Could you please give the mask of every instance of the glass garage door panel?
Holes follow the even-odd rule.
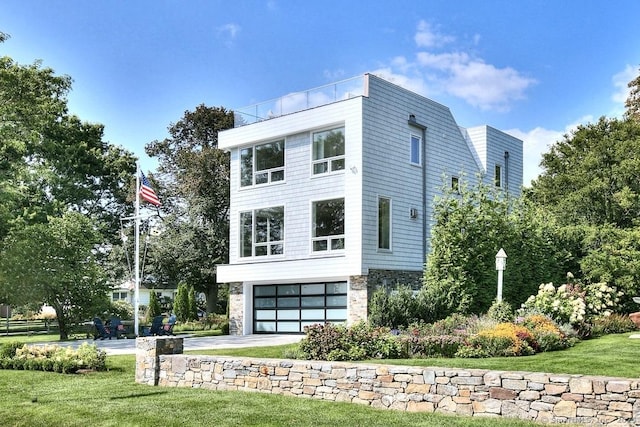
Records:
[[[329,283],[291,284],[258,285],[254,287],[254,307],[254,333],[299,333],[304,332],[304,327],[316,324],[323,324],[327,322],[338,323],[345,323],[347,315],[347,282],[333,282]]]

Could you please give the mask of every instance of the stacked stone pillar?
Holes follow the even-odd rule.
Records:
[[[157,386],[159,381],[160,369],[160,355],[183,354],[183,338],[179,337],[153,337],[141,337],[136,339],[136,365],[135,382],[143,384]]]

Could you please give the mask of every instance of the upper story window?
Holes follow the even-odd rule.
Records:
[[[421,156],[421,151],[422,139],[419,135],[411,134],[410,139],[410,163],[417,165],[421,165],[422,161]]]
[[[494,183],[495,187],[502,187],[502,170],[501,165],[497,164],[496,164],[494,168]]]
[[[313,174],[323,174],[345,169],[345,148],[344,127],[343,127],[313,133],[313,157],[312,161],[313,165]]]
[[[326,200],[313,202],[312,209],[312,248],[313,252],[327,252],[345,249],[344,222],[344,198],[338,198],[336,199]]]
[[[460,191],[459,177],[453,176],[451,178],[451,190],[456,193],[459,193]]]
[[[240,175],[241,185],[242,187],[283,181],[285,176],[284,165],[284,152],[285,144],[284,140],[280,140],[241,149],[240,155],[241,161],[241,170]]]
[[[391,250],[391,199],[384,197],[378,197],[378,249],[383,250]]]
[[[274,207],[242,212],[240,214],[240,257],[255,257],[279,255],[283,255],[284,251],[284,206]]]

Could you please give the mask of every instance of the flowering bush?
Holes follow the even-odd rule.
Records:
[[[482,331],[477,334],[470,337],[467,342],[467,346],[473,348],[475,352],[471,352],[472,357],[478,357],[478,355],[495,356],[517,356],[534,354],[535,339],[528,329],[522,326],[511,323],[501,323],[492,328]],[[463,357],[469,357],[469,350],[463,350],[456,355]]]
[[[35,346],[22,345],[21,347],[11,346],[16,351],[9,351],[0,358],[0,367],[6,369],[42,370],[63,373],[73,373],[81,369],[89,369],[104,370],[106,367],[106,353],[95,346],[84,343],[77,349],[67,348],[55,345]]]
[[[564,333],[556,323],[550,317],[540,314],[534,314],[516,320],[517,323],[527,328],[532,334],[534,342],[533,346],[534,350],[543,352],[564,349],[573,345],[573,341],[569,335]]]
[[[604,283],[599,283],[583,285],[577,284],[564,284],[556,288],[552,283],[540,284],[538,294],[531,297],[522,305],[521,313],[538,312],[548,315],[558,323],[568,323],[572,325],[579,325],[585,322],[590,322],[594,317],[602,315],[610,315],[618,303],[622,293]]]
[[[537,311],[545,314],[549,316],[559,323],[568,323],[575,324],[585,320],[586,306],[584,300],[584,294],[579,287],[571,284],[565,284],[556,288],[552,283],[540,284],[537,295],[531,296],[522,306],[522,311]]]
[[[619,292],[614,288],[604,283],[595,283],[584,286],[585,292],[585,302],[587,311],[587,315],[589,318],[599,316],[610,316],[620,301],[620,297],[625,294],[621,291]]]

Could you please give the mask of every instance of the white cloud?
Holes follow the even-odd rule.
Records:
[[[612,82],[616,90],[612,95],[612,100],[623,105],[628,97],[631,89],[627,86],[629,82],[633,80],[637,76],[636,69],[630,65],[626,65],[625,69],[620,72],[616,74],[612,77]]]
[[[457,48],[439,49],[455,43],[456,38],[436,31],[426,21],[419,21],[415,37],[417,48],[423,49],[416,52],[416,58],[413,62],[402,56],[393,58],[387,66],[383,66],[376,72],[386,77],[392,77],[395,83],[427,96],[434,93],[444,93],[462,99],[472,106],[483,110],[508,111],[513,102],[525,98],[527,89],[536,84],[536,80],[509,66],[498,67]],[[482,37],[478,34],[474,34],[472,42],[476,46]]]
[[[447,35],[442,34],[433,30],[430,24],[423,20],[418,23],[417,31],[414,37],[414,39],[418,47],[424,47],[428,48],[433,47],[439,47],[452,42],[455,41],[455,37]]]

